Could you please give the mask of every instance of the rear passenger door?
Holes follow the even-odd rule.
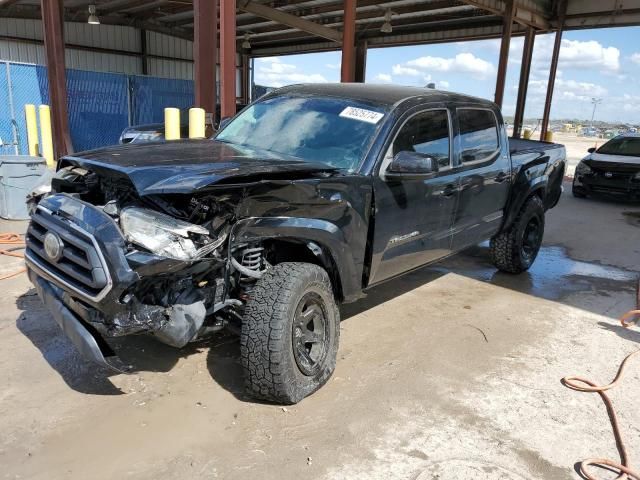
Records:
[[[458,133],[456,137],[456,152],[457,170],[460,175],[460,189],[452,229],[453,241],[452,246],[455,251],[488,239],[498,231],[502,222],[503,214],[510,188],[510,173],[511,169],[506,136],[495,114],[491,109],[475,107],[458,107],[455,112],[455,117]]]
[[[399,127],[390,137],[385,156],[373,180],[375,203],[374,234],[369,285],[382,281],[447,255],[451,248],[451,224],[456,202],[458,187],[457,175],[452,171],[452,151],[451,118],[447,108],[438,108],[407,114],[398,123]],[[384,174],[395,155],[401,152],[412,152],[433,158],[438,166],[438,171],[420,178],[385,178]]]

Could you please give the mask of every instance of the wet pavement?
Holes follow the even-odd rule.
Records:
[[[488,242],[468,250],[463,254],[444,261],[437,268],[442,271],[451,271],[496,285],[550,300],[567,300],[573,293],[590,292],[597,295],[603,295],[608,291],[628,290],[632,293],[638,276],[638,272],[618,267],[572,259],[565,248],[561,246],[544,246],[540,251],[535,263],[529,271],[516,276],[496,271],[489,260],[489,247]]]
[[[84,362],[52,321],[24,277],[2,283],[4,295],[0,300],[0,332],[3,336],[0,402],[0,478],[143,478],[203,478],[460,479],[577,479],[573,464],[589,455],[617,457],[606,414],[597,399],[566,390],[558,381],[565,374],[582,373],[599,381],[608,381],[623,356],[640,345],[640,330],[623,330],[616,319],[635,305],[640,262],[640,206],[597,200],[577,200],[565,194],[559,207],[548,214],[544,247],[530,272],[515,276],[497,272],[490,264],[486,243],[376,288],[360,302],[342,307],[343,320],[338,365],[335,375],[323,389],[300,404],[285,409],[252,401],[243,394],[238,341],[226,334],[177,350],[143,337],[120,340],[115,347],[123,358],[136,367],[132,375],[116,375]],[[635,366],[614,396],[632,455],[639,459],[640,419],[634,402],[640,392],[640,369]]]

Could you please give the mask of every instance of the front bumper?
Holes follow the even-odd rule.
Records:
[[[180,347],[195,339],[203,326],[207,313],[205,298],[193,288],[192,277],[207,272],[221,275],[225,264],[213,259],[192,262],[170,259],[139,251],[129,251],[116,223],[98,208],[67,195],[53,195],[42,200],[27,231],[25,259],[29,277],[46,307],[83,356],[92,361],[118,371],[123,371],[124,367],[104,339],[134,334],[148,334],[171,346]],[[65,253],[60,259],[52,260],[47,257],[42,240],[50,231],[59,237]],[[223,290],[215,285],[209,292],[212,301],[219,300]]]
[[[29,277],[42,301],[62,330],[83,357],[100,365],[120,373],[126,372],[126,368],[110,347],[98,333],[75,315],[66,305],[62,299],[65,294],[63,290],[35,274],[33,270],[29,270]]]
[[[606,176],[606,173],[601,172],[588,174],[576,174],[573,181],[573,188],[585,194],[601,194],[622,197],[631,200],[640,200],[640,179],[635,179],[633,175],[628,174],[624,175],[610,172],[610,176]]]

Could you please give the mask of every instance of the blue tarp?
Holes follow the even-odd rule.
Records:
[[[193,81],[86,71],[67,69],[68,108],[71,138],[75,152],[115,144],[124,128],[131,124],[163,122],[163,112],[165,107],[187,108],[194,104]],[[13,121],[17,127],[20,154],[27,154],[26,126],[24,116],[24,105],[30,103],[37,105],[49,104],[48,83],[45,67],[41,66],[1,62],[0,67],[0,137],[6,143],[13,142]],[[1,151],[8,153],[14,153],[5,146]],[[11,100],[12,98],[14,115],[11,115]]]
[[[188,108],[194,105],[194,89],[192,81],[175,79],[167,79],[139,76],[131,76],[130,81],[132,109],[132,121],[133,125],[162,122],[164,118],[164,107]]]

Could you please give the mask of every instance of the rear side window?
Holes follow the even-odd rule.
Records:
[[[490,110],[476,109],[458,109],[457,112],[460,130],[461,148],[461,159],[462,163],[468,163],[487,159],[494,154],[499,148],[498,131],[495,115]]]
[[[450,150],[448,114],[446,110],[433,110],[416,114],[404,124],[397,136],[393,145],[393,156],[402,151],[416,152],[426,156],[432,157],[437,163],[440,170],[450,167]]]

